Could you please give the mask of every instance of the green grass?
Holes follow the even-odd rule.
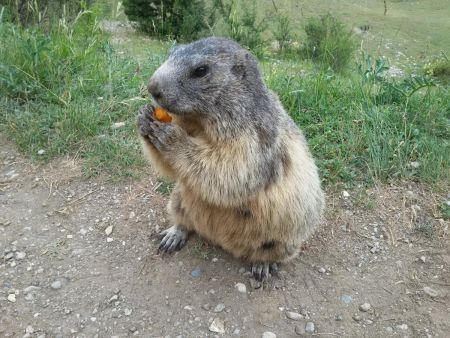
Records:
[[[35,159],[46,160],[68,153],[83,160],[86,175],[102,175],[107,172],[115,177],[139,175],[144,165],[135,130],[135,121],[138,108],[145,100],[142,89],[150,75],[164,60],[172,43],[155,41],[136,33],[116,32],[112,38],[99,30],[95,16],[87,13],[75,23],[54,26],[49,33],[36,28],[24,29],[5,22],[0,22],[0,129],[16,142],[20,150]],[[326,184],[342,184],[349,186],[357,182],[369,183],[380,180],[414,179],[447,187],[450,176],[450,94],[447,85],[434,82],[425,77],[392,79],[384,76],[384,61],[357,56],[347,71],[340,74],[319,70],[308,60],[266,58],[260,63],[267,85],[278,93],[285,107],[305,133]],[[348,7],[363,13],[364,6],[347,0]],[[112,127],[115,122],[125,122],[122,128]],[[325,1],[331,10],[338,2]],[[403,2],[392,4],[394,12],[394,6],[404,6]],[[40,149],[45,149],[45,155],[37,155]],[[419,162],[419,167],[411,166],[411,162]]]

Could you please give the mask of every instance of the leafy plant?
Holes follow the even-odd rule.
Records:
[[[305,26],[305,30],[307,37],[306,42],[300,52],[303,57],[310,58],[325,68],[329,67],[335,71],[341,71],[349,64],[356,47],[349,30],[346,30],[345,26],[335,17],[329,14],[323,16],[310,18]]]

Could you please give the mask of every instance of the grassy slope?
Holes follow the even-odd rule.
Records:
[[[305,131],[326,182],[352,184],[356,179],[385,179],[399,177],[418,177],[424,180],[448,183],[450,160],[449,128],[450,96],[446,88],[436,88],[429,91],[422,90],[406,101],[392,96],[392,88],[385,88],[379,84],[364,83],[354,68],[345,76],[317,73],[310,63],[273,59],[264,61],[262,66],[268,85],[279,94],[284,104],[295,120]],[[105,171],[117,175],[128,175],[138,172],[143,164],[135,134],[135,119],[138,107],[143,101],[140,90],[156,67],[163,61],[170,44],[158,42],[134,33],[120,31],[113,34],[112,42],[117,51],[111,60],[99,60],[98,75],[107,76],[108,69],[113,71],[113,95],[108,95],[108,87],[100,80],[94,86],[96,93],[83,90],[85,85],[69,87],[74,96],[68,108],[35,100],[21,101],[19,105],[12,98],[4,97],[1,103],[0,110],[6,113],[0,120],[4,130],[17,141],[23,151],[35,157],[38,149],[47,149],[46,156],[50,157],[68,153],[75,153],[84,158],[87,173],[101,173]],[[342,6],[341,1],[302,1],[303,17],[309,13],[320,14],[320,9],[328,10],[343,17],[349,14],[359,24],[367,23],[368,10],[371,14],[371,35],[377,27],[376,14],[379,8],[346,0],[347,6]],[[16,62],[15,67],[21,67],[22,57],[26,59],[26,54],[14,55],[15,50],[0,50]],[[69,80],[81,83],[86,80],[86,75],[76,73],[79,68],[75,63],[74,74]],[[387,31],[393,33],[395,20],[381,26]],[[113,122],[126,122],[125,127],[117,129],[110,128]],[[442,40],[438,31],[433,39],[438,47]],[[419,161],[419,169],[409,168],[410,161]],[[423,39],[417,48],[426,49],[428,39]],[[54,91],[62,95],[66,94],[55,85]],[[386,95],[386,91],[389,95],[380,102],[378,94]],[[34,88],[35,84],[32,80],[26,85]],[[267,11],[271,9],[271,2],[266,2]],[[90,64],[90,60],[83,60],[84,64]],[[395,51],[396,46],[392,44],[390,48]],[[382,12],[378,19],[383,21]]]
[[[404,1],[387,1],[387,13],[385,17],[383,1],[363,0],[306,0],[294,1],[274,1],[279,8],[279,11],[288,15],[291,19],[296,32],[302,37],[301,27],[306,18],[328,12],[339,17],[350,27],[369,25],[369,33],[363,36],[364,48],[372,52],[389,57],[394,61],[404,64],[410,63],[413,58],[421,58],[433,56],[441,51],[450,52],[450,6],[448,0]],[[263,10],[267,13],[274,12],[272,0],[264,0]],[[404,57],[397,52],[404,53]]]

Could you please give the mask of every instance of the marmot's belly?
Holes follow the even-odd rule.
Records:
[[[183,208],[185,211],[185,225],[199,234],[199,235],[212,243],[221,247],[236,257],[243,258],[253,262],[277,262],[285,260],[296,254],[298,250],[301,239],[295,237],[299,235],[292,224],[272,224],[270,219],[262,218],[260,212],[250,209],[238,209],[214,207],[189,196],[183,196],[182,201]]]

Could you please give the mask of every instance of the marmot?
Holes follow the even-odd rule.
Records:
[[[170,112],[173,118],[172,123],[161,123],[152,117],[154,106],[147,105],[141,109],[138,119],[138,128],[144,151],[150,161],[162,175],[172,178],[176,183],[168,205],[168,212],[173,226],[162,232],[161,251],[171,252],[182,247],[192,231],[234,255],[253,263],[252,272],[256,280],[265,279],[276,265],[293,257],[299,252],[301,243],[309,236],[318,223],[323,210],[324,198],[317,169],[302,133],[283,108],[276,94],[269,90],[264,83],[255,56],[235,42],[224,38],[209,37],[184,45],[178,45],[170,51],[168,59],[155,71],[148,84],[148,89],[156,104]]]

